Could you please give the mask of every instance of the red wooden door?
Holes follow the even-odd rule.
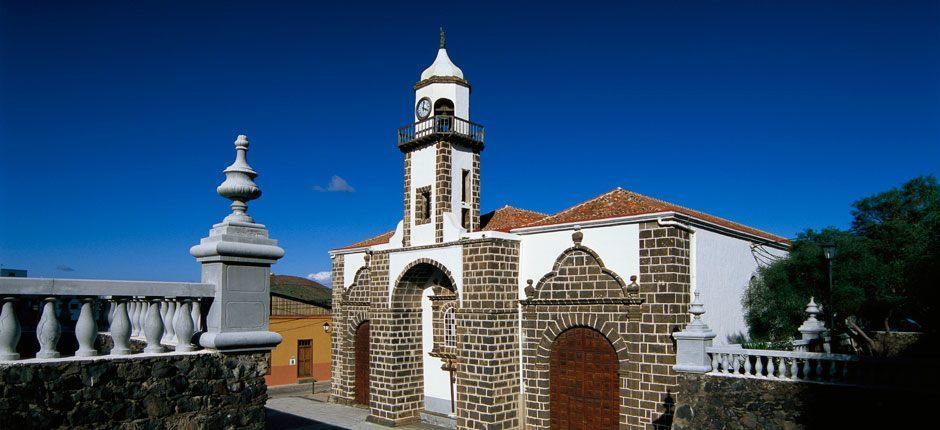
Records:
[[[356,403],[364,405],[369,405],[369,391],[370,387],[369,372],[369,335],[370,329],[368,320],[359,325],[356,331],[354,348],[355,352],[355,397]]]
[[[550,357],[549,379],[550,389],[550,421],[552,429],[582,429],[586,430],[617,429],[619,420],[619,396],[618,359],[613,347],[603,335],[593,329],[583,328],[573,328],[562,333],[554,342]]]
[[[313,354],[312,345],[312,339],[299,339],[297,346],[297,378],[308,378],[312,377]]]

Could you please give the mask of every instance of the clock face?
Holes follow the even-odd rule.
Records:
[[[424,119],[428,118],[431,112],[431,103],[430,99],[425,97],[425,98],[420,99],[416,106],[416,114],[419,119]]]

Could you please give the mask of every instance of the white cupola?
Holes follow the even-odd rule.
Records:
[[[440,46],[436,57],[432,65],[425,69],[421,75],[421,81],[433,77],[455,77],[463,79],[463,71],[451,61],[446,50],[446,41],[442,28],[441,33]]]

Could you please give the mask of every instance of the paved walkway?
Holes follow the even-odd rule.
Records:
[[[369,414],[367,409],[334,404],[325,402],[325,392],[312,395],[308,394],[280,396],[269,398],[266,404],[267,424],[267,429],[288,430],[323,430],[342,429],[367,430],[388,430],[388,427],[366,422],[365,418]],[[395,429],[424,430],[440,430],[439,428],[423,424],[399,427]]]

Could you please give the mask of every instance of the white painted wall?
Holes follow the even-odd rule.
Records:
[[[432,288],[426,288],[422,297],[422,329],[424,389],[425,399],[425,408],[430,411],[446,414],[450,413],[450,381],[448,372],[441,370],[443,364],[440,359],[430,356],[429,352],[433,349],[433,313],[429,297],[434,294]]]
[[[609,226],[582,229],[583,237],[582,244],[596,252],[607,268],[615,272],[628,284],[631,275],[639,275],[639,227],[636,223],[623,225]],[[546,274],[552,270],[555,261],[564,250],[574,245],[571,237],[575,229],[523,235],[521,235],[519,297],[525,298],[524,288],[527,280],[531,278],[535,284]]]
[[[411,200],[410,205],[411,221],[411,245],[416,246],[433,244],[435,239],[434,215],[436,210],[435,197],[437,191],[434,182],[436,159],[436,149],[433,145],[414,151],[411,156]],[[415,210],[417,198],[416,189],[431,185],[431,222],[423,224],[415,224]]]
[[[440,263],[449,270],[454,277],[455,287],[457,289],[458,301],[462,302],[463,297],[462,258],[462,247],[458,245],[448,247],[389,253],[389,282],[388,289],[389,293],[388,300],[390,301],[395,282],[399,277],[406,266],[412,262],[420,258],[426,258],[434,260]]]
[[[437,99],[444,98],[451,100],[454,104],[455,114],[456,117],[469,120],[470,89],[464,86],[452,83],[433,83],[417,90],[415,94],[415,107],[421,98],[426,97],[431,98],[432,108]],[[415,122],[420,121],[415,111]]]
[[[747,335],[748,330],[744,318],[744,311],[741,301],[752,276],[756,274],[758,264],[752,255],[751,242],[698,228],[693,236],[695,255],[693,290],[701,291],[701,299],[705,307],[703,319],[716,334],[714,344],[728,344],[730,336],[741,334]],[[786,256],[786,251],[765,247],[769,251],[775,255]]]
[[[343,283],[342,287],[344,291],[354,282],[354,278],[357,271],[364,266],[364,259],[365,253],[361,252],[359,253],[344,254],[339,257],[344,259],[343,278]]]

